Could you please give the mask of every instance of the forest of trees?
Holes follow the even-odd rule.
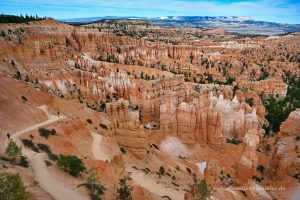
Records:
[[[30,16],[26,14],[25,16],[21,15],[20,16],[12,15],[1,14],[0,17],[0,23],[26,23],[30,21],[36,21],[45,19],[46,17],[33,16],[31,14]]]
[[[266,109],[266,116],[265,116],[269,123],[270,123],[268,127],[265,127],[266,133],[268,135],[272,132],[277,132],[280,130],[280,126],[282,122],[286,120],[290,113],[298,108],[300,108],[300,79],[297,78],[299,77],[294,77],[289,75],[284,78],[286,83],[287,83],[288,87],[287,93],[285,98],[281,99],[275,97],[270,95],[264,95],[262,99]]]

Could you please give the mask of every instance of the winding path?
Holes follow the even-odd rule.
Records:
[[[28,159],[33,172],[37,180],[43,189],[48,193],[56,200],[87,200],[79,191],[74,188],[69,187],[58,181],[50,175],[44,161],[48,154],[42,153],[37,153],[33,151],[23,147],[22,150],[22,154],[26,156]],[[47,111],[46,106],[41,106],[37,108],[44,110],[49,119],[48,120],[28,127],[11,135],[11,139],[13,139],[19,146],[23,146],[21,141],[20,136],[26,133],[37,129],[44,126],[66,118],[67,117],[62,115],[59,117],[53,115],[49,115]],[[7,145],[7,138],[4,144],[4,150]]]
[[[134,170],[135,169],[126,168],[126,171],[130,171],[131,173],[131,177],[136,184],[144,188],[154,194],[162,197],[163,196],[168,196],[173,200],[183,200],[184,198],[184,193],[170,188],[168,188],[161,184],[156,183],[155,179],[152,178],[148,176],[141,172]],[[110,155],[106,155],[101,146],[101,142],[102,136],[96,133],[92,132],[91,132],[93,139],[92,149],[92,153],[95,159],[106,161],[104,160],[111,160],[109,156]]]

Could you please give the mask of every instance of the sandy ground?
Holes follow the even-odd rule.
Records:
[[[145,175],[145,174],[132,169],[126,168],[126,170],[131,172],[131,177],[136,184],[144,188],[154,194],[162,197],[163,196],[168,196],[173,200],[183,200],[184,198],[184,193],[170,188],[168,188],[163,185],[156,183],[155,179]],[[111,158],[110,156],[105,153],[105,151],[102,151],[101,142],[102,136],[96,133],[92,132],[93,139],[92,152],[93,155],[95,159],[106,161],[104,160],[110,160]]]
[[[142,172],[132,171],[131,176],[131,177],[135,183],[151,192],[152,193],[161,197],[166,196],[170,197],[173,200],[183,200],[184,198],[184,193],[182,192],[180,192],[171,188],[168,188],[163,185],[156,183],[156,180],[152,178],[147,176]]]
[[[46,155],[43,153],[37,153],[23,147],[22,152],[23,155],[27,156],[30,165],[34,173],[35,177],[44,190],[50,194],[54,199],[59,200],[83,200],[87,199],[80,192],[75,189],[69,187],[56,180],[51,176],[49,174],[46,166],[44,162]],[[43,126],[48,125],[55,122],[66,118],[66,116],[62,116],[58,117],[53,115],[49,115],[45,106],[37,107],[45,111],[48,116],[48,120],[28,127],[11,135],[11,139],[17,142],[18,145],[23,146],[19,138],[22,135],[26,133],[37,129]],[[4,149],[7,145],[7,138],[4,144]]]

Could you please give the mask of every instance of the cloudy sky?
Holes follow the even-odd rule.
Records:
[[[235,0],[231,1],[227,0],[0,0],[0,13],[11,14],[26,14],[52,17],[58,19],[64,19],[88,17],[109,16],[136,16],[145,17],[168,16],[250,16],[254,19],[275,22],[300,24],[300,0]]]

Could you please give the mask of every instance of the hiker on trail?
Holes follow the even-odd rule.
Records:
[[[59,118],[60,113],[58,109],[57,114]]]
[[[7,138],[10,139],[10,135],[11,134],[7,133]]]

